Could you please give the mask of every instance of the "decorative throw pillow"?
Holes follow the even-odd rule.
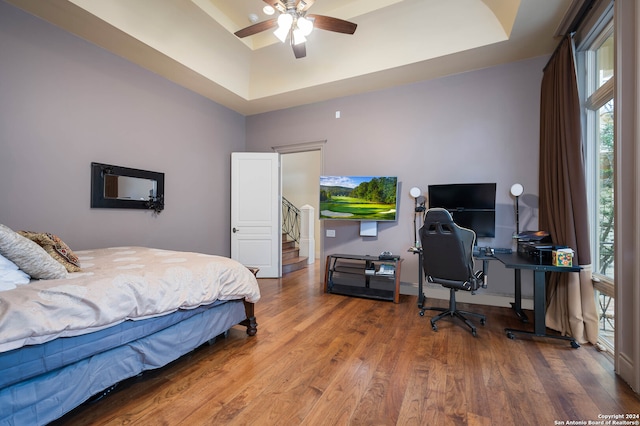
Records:
[[[49,233],[40,233],[28,231],[17,231],[17,233],[33,241],[43,248],[45,251],[64,266],[68,272],[76,272],[81,271],[80,263],[78,258],[68,246],[56,235]]]
[[[56,279],[66,277],[67,272],[64,266],[52,258],[42,247],[30,240],[20,235],[4,225],[0,224],[0,253],[18,266],[23,271],[35,279]]]

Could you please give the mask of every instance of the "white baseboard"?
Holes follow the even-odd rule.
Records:
[[[631,358],[625,354],[619,352],[617,360],[618,375],[637,393],[639,392],[640,384],[638,383],[637,376],[635,373],[634,364]]]
[[[511,303],[515,299],[511,296],[499,295],[486,293],[485,289],[480,289],[474,295],[467,291],[459,291],[456,296],[457,301],[463,303],[477,304],[500,307],[511,307]],[[447,300],[449,299],[449,290],[441,286],[429,284],[425,284],[423,290],[424,294],[428,298]],[[418,296],[418,284],[401,282],[400,294],[404,294]],[[521,302],[522,309],[533,310],[533,299],[523,298]]]

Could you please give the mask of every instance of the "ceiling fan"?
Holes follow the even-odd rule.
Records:
[[[277,27],[274,33],[284,44],[288,36],[296,59],[306,57],[306,37],[315,28],[346,34],[354,34],[358,24],[332,17],[307,13],[308,9],[312,6],[315,0],[262,0],[281,14],[277,17],[251,25],[234,33],[237,37],[242,38]]]

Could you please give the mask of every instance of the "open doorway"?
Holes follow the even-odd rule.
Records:
[[[277,152],[281,154],[282,196],[299,208],[307,204],[314,208],[314,224],[315,258],[319,260],[321,253],[320,222],[318,214],[319,202],[319,181],[322,170],[322,148],[325,142],[319,142],[272,148]]]

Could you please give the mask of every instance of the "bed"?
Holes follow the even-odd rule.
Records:
[[[161,367],[238,325],[246,327],[248,335],[255,335],[257,330],[253,307],[261,296],[254,271],[228,258],[189,252],[180,252],[139,247],[117,247],[76,252],[82,270],[66,274],[63,278],[33,280],[26,284],[0,292],[0,425],[45,424],[57,419],[92,397],[99,395],[121,381],[147,370]]]

